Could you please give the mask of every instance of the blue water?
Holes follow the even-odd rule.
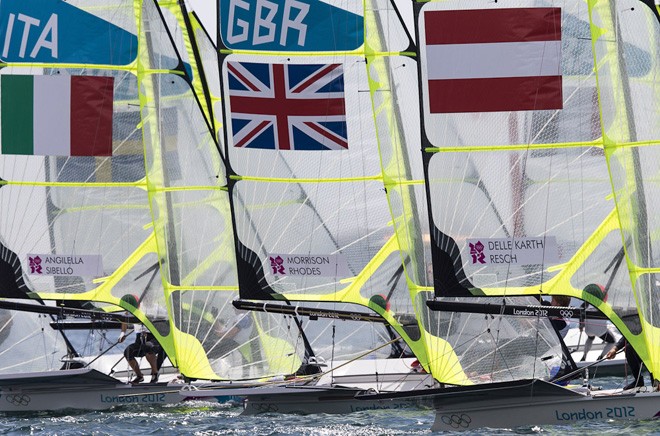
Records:
[[[69,435],[143,435],[147,434],[188,435],[208,435],[225,434],[248,435],[392,435],[431,434],[430,428],[434,417],[432,411],[377,411],[361,412],[348,415],[264,415],[244,417],[238,416],[240,408],[198,402],[183,405],[143,408],[119,408],[112,411],[82,413],[70,415],[53,414],[45,415],[0,418],[0,433],[12,435],[26,434]],[[557,426],[523,427],[515,429],[483,429],[478,432],[462,433],[466,435],[523,434],[565,435],[569,434],[592,435],[660,435],[660,420],[650,421],[635,421],[587,422],[575,425]]]
[[[192,401],[175,405],[151,407],[122,406],[109,411],[96,412],[60,413],[0,416],[0,434],[18,435],[29,434],[52,435],[204,435],[228,434],[245,435],[394,435],[431,434],[430,428],[435,417],[432,410],[367,411],[344,415],[327,415],[323,414],[306,416],[294,415],[270,414],[240,417],[241,408],[237,406]],[[605,420],[558,426],[531,426],[512,429],[485,429],[460,434],[467,435],[536,434],[549,435],[660,435],[660,420],[638,421],[612,421]],[[613,387],[621,382],[620,377],[598,383],[604,387]]]

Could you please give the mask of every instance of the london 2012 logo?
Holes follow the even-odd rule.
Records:
[[[472,257],[472,264],[480,263],[485,264],[486,263],[485,259],[484,248],[486,247],[479,241],[475,244],[469,243],[470,250],[470,254]]]
[[[41,274],[43,273],[42,268],[42,259],[38,256],[34,256],[36,257],[28,257],[29,263],[30,273],[33,274]]]
[[[275,274],[285,275],[285,269],[283,265],[284,261],[280,256],[272,257],[274,256],[269,256],[270,261],[270,265],[272,269],[272,273]]]

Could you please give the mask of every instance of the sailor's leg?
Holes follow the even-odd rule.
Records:
[[[151,369],[151,383],[154,383],[158,381],[158,372],[157,357],[155,353],[151,352],[150,353],[146,353],[145,357],[149,364]]]
[[[585,342],[583,350],[583,357],[582,355],[581,361],[585,361],[588,353],[591,350],[593,342],[595,338],[594,336],[588,336],[586,341]]]
[[[625,354],[626,360],[631,371],[631,375],[634,377],[633,382],[626,386],[626,389],[630,389],[634,387],[644,386],[644,381],[643,377],[641,373],[642,367],[642,363],[641,359],[630,344],[626,344],[625,349]]]
[[[139,383],[143,380],[143,376],[138,363],[135,358],[138,353],[139,345],[135,343],[128,346],[124,351],[124,355],[129,365],[135,374],[136,376],[132,382],[133,383]]]

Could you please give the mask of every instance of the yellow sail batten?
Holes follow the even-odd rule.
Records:
[[[233,175],[229,177],[234,180],[263,182],[274,183],[305,183],[309,184],[328,183],[342,183],[349,182],[372,181],[378,181],[383,179],[381,175],[366,176],[364,177],[340,178],[326,178],[314,179],[292,178],[271,178],[248,176],[241,176]]]

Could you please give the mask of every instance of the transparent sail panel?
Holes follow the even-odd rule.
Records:
[[[67,352],[66,344],[61,336],[50,326],[51,318],[43,315],[5,310],[0,311],[0,342],[2,351],[0,351],[0,374],[57,370],[63,365],[61,359],[66,356]]]
[[[562,364],[562,353],[558,337],[547,318],[532,318],[505,316],[485,316],[481,314],[425,311],[425,301],[433,294],[429,293],[420,293],[417,302],[422,313],[421,319],[427,334],[426,342],[431,358],[430,365],[436,377],[454,384],[477,384],[528,378],[550,379],[559,372]],[[523,298],[506,299],[508,304],[530,304],[531,300]],[[492,303],[492,300],[477,299],[472,301]],[[442,359],[446,361],[443,365],[437,365]]]
[[[460,265],[468,279],[478,288],[496,288],[538,286],[552,279],[560,271],[547,271],[548,266],[566,263],[574,258],[579,250],[610,214],[613,206],[608,197],[611,191],[606,164],[600,150],[593,148],[556,148],[544,150],[520,151],[493,151],[477,153],[439,153],[433,156],[429,165],[432,211],[436,228],[453,238],[460,251]],[[550,241],[536,250],[522,251],[503,245],[508,238],[519,239],[530,246],[529,237],[542,237]],[[476,257],[470,245],[482,240],[485,247],[486,258]],[[598,277],[594,274],[589,277],[574,277],[577,286],[583,287]],[[576,262],[582,262],[589,254],[580,253]],[[604,265],[597,270],[604,271],[609,260],[603,258]],[[507,262],[506,256],[514,256],[514,262]]]
[[[47,32],[21,49],[19,33],[11,33],[1,60],[7,64],[0,75],[2,107],[2,147],[0,204],[15,217],[0,220],[4,285],[6,296],[63,300],[66,305],[81,305],[96,310],[117,311],[121,296],[133,293],[141,305],[132,312],[155,335],[174,364],[181,364],[189,377],[220,378],[209,366],[191,365],[191,354],[201,342],[192,343],[170,324],[172,292],[199,287],[233,297],[237,280],[228,196],[222,188],[226,180],[210,113],[212,105],[198,51],[215,79],[214,95],[219,95],[216,50],[205,40],[197,43],[182,5],[118,0],[57,2],[41,7],[28,4],[7,6],[9,13],[23,14],[57,28],[58,43],[54,47]],[[26,122],[20,131],[30,135],[13,136],[7,125]],[[16,112],[15,108],[35,106],[32,119],[28,109]],[[97,118],[74,118],[81,114]]]
[[[652,10],[635,2],[625,1],[619,6],[600,4],[594,7],[594,24],[609,29],[616,39],[600,37],[595,42],[596,61],[599,65],[597,73],[599,79],[605,144],[613,151],[608,155],[616,203],[626,248],[626,261],[631,269],[630,277],[636,296],[640,317],[623,318],[634,337],[630,339],[637,350],[647,348],[645,362],[651,372],[657,373],[660,363],[660,355],[655,346],[659,338],[660,315],[658,311],[660,296],[657,274],[659,250],[657,232],[659,223],[654,212],[657,206],[656,196],[660,138],[660,128],[657,122],[660,112],[658,100],[660,89],[658,85],[660,24]],[[634,14],[625,14],[626,8],[634,7]]]
[[[160,12],[154,7],[145,4],[145,23],[151,31],[146,34],[149,53],[143,60],[154,71],[141,77],[140,90],[148,99],[141,109],[147,169],[146,180],[151,189],[149,205],[155,225],[154,232],[160,258],[160,274],[165,284],[164,300],[173,316],[169,338],[180,371],[190,378],[227,379],[258,377],[274,372],[261,359],[249,356],[248,348],[258,353],[259,326],[255,318],[251,336],[239,340],[240,350],[233,350],[227,345],[218,345],[230,329],[229,321],[233,312],[229,303],[236,295],[237,280],[234,251],[234,240],[227,192],[223,188],[226,178],[211,118],[212,100],[206,82],[207,74],[212,74],[211,83],[219,79],[213,68],[216,53],[203,32],[188,28],[179,6],[169,6],[163,23],[156,18]],[[252,322],[252,317],[246,317],[244,323]],[[224,333],[219,319],[224,319]],[[161,69],[171,69],[176,71],[165,72]]]
[[[587,5],[559,2],[551,4],[527,1],[505,6],[513,11],[544,11],[555,16],[561,28],[550,29],[545,46],[556,48],[556,57],[543,58],[544,65],[556,65],[561,87],[557,109],[536,111],[533,107],[510,111],[489,109],[477,101],[467,110],[443,110],[445,104],[450,107],[466,107],[461,103],[438,103],[438,94],[424,92],[424,128],[431,146],[440,148],[431,155],[428,167],[434,245],[449,256],[442,260],[444,271],[453,272],[455,284],[474,294],[500,295],[542,292],[569,294],[581,298],[582,289],[590,283],[606,284],[613,274],[607,267],[611,260],[602,255],[596,260],[594,254],[609,232],[615,231],[618,225],[611,193],[610,173],[602,146],[602,133],[609,121],[601,121],[596,80],[592,67],[591,34]],[[456,63],[465,62],[477,45],[452,40],[456,45],[438,46],[432,29],[424,27],[449,11],[488,14],[502,12],[496,7],[474,11],[472,2],[445,2],[424,9],[420,15],[420,31],[423,35],[421,69],[425,85],[431,89],[436,83],[484,83],[488,80],[504,80],[507,71],[494,69],[479,72],[479,77],[455,77],[434,64],[438,47],[461,47],[468,51],[462,56],[456,51]],[[621,296],[619,303],[633,304],[630,292],[619,289],[613,292]],[[586,262],[592,266],[591,272],[581,266]],[[497,102],[488,100],[487,104],[499,107]],[[619,309],[625,311],[634,306],[624,306]],[[538,105],[545,104],[540,95]],[[451,49],[441,53],[452,55]],[[505,44],[500,47],[507,54]]]
[[[344,287],[340,280],[356,278],[392,235],[389,213],[385,207],[381,184],[369,181],[359,182],[304,184],[282,183],[267,184],[244,181],[237,184],[237,198],[241,200],[237,212],[237,228],[239,240],[263,259],[261,265],[255,264],[256,269],[262,269],[268,285],[282,293],[326,294],[341,291]],[[279,270],[270,258],[286,256],[287,270]],[[314,266],[302,258],[307,254],[324,257],[318,259],[319,264]],[[336,267],[327,270],[330,261],[336,262]]]
[[[602,310],[615,309],[613,318],[621,329],[635,320],[625,321],[637,309],[626,265],[622,265],[625,242],[621,238],[619,211],[612,195],[613,172],[605,135],[613,121],[604,112],[619,113],[616,105],[603,105],[593,59],[590,5],[577,2],[516,1],[505,5],[450,1],[418,6],[415,17],[419,36],[422,145],[430,216],[430,237],[433,256],[433,286],[436,297],[502,296],[551,294],[585,298],[583,289],[594,283],[606,290],[597,303]],[[435,321],[423,324],[429,332],[450,342],[468,379],[473,372],[467,367],[474,365],[474,374],[499,372],[476,363],[444,324],[459,325],[467,315],[430,314]],[[514,340],[511,344],[487,342],[494,349],[513,350],[511,357],[526,348],[531,362],[499,362],[497,358],[490,359],[492,365],[518,368],[505,377],[545,377],[534,362],[545,352],[557,353],[557,341],[548,341],[543,351]],[[460,31],[462,22],[485,23],[498,17],[538,30],[538,40],[530,41],[505,29],[495,35],[488,32],[502,20],[469,34]],[[503,337],[523,337],[523,329],[544,336],[548,321],[501,318]],[[636,57],[637,69],[644,57],[631,41],[624,41],[625,51]],[[483,321],[473,323],[475,333],[488,331]],[[535,92],[529,92],[526,81],[533,77]],[[519,301],[519,304],[538,304],[536,299]],[[529,54],[518,58],[513,52]],[[506,96],[497,90],[508,89]]]
[[[228,14],[227,2],[219,2],[221,44],[231,48],[250,48],[249,54],[231,54],[221,58],[227,150],[230,169],[237,174],[228,182],[235,215],[240,294],[242,299],[281,299],[327,310],[380,314],[393,328],[370,322],[339,322],[320,319],[302,323],[315,357],[328,361],[366,357],[388,357],[392,353],[389,346],[372,353],[368,352],[401,336],[408,343],[419,340],[420,334],[410,296],[409,281],[403,266],[411,261],[400,254],[382,168],[396,167],[401,154],[385,140],[382,146],[374,121],[385,126],[393,113],[386,73],[381,77],[383,94],[374,94],[376,72],[367,71],[372,62],[382,62],[370,56],[373,52],[405,50],[411,45],[395,6],[386,1],[348,3],[342,2],[312,2],[301,22],[306,31],[304,35],[294,28],[284,33],[276,24],[272,34],[256,38],[236,32],[236,16]],[[244,14],[245,26],[256,25]],[[305,56],[289,55],[304,50]],[[406,346],[401,341],[398,357]]]
[[[206,292],[198,290],[177,292],[172,295],[173,321],[177,329],[181,331],[183,337],[194,338],[201,346],[190,346],[188,362],[202,361],[208,363],[219,379],[257,379],[261,377],[295,373],[302,363],[304,356],[304,344],[293,321],[279,315],[240,311],[234,308],[231,303],[235,296],[231,293]]]

